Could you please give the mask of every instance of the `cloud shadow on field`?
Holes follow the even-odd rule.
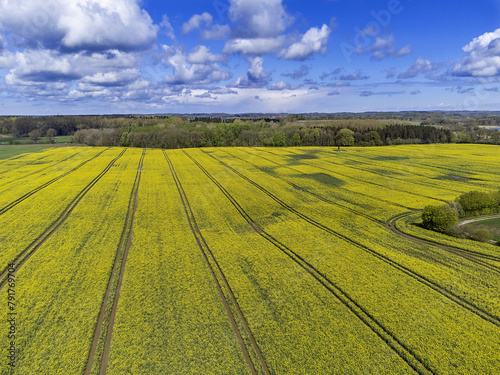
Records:
[[[311,174],[300,174],[295,176],[298,177],[313,180],[327,186],[332,187],[340,187],[344,185],[345,185],[345,181],[339,179],[327,174],[323,173],[315,173]]]
[[[379,156],[374,158],[371,160],[384,161],[402,161],[410,159],[409,157],[390,156],[389,156]]]
[[[437,180],[450,181],[460,181],[464,182],[469,181],[483,181],[483,180],[475,178],[457,175],[458,174],[451,174],[447,175],[444,175],[433,178]]]
[[[287,161],[287,165],[301,165],[303,160],[307,160],[318,159],[319,157],[320,150],[311,149],[309,150],[297,149],[296,151],[302,152],[299,154],[286,155]]]

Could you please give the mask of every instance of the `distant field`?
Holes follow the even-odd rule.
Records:
[[[349,126],[357,128],[366,128],[375,129],[380,127],[384,125],[420,125],[422,121],[412,121],[401,119],[396,120],[394,119],[341,119],[337,120],[303,120],[291,122],[287,125],[293,127],[293,126],[306,127],[322,126],[337,127],[345,127]]]
[[[482,221],[481,221],[473,223],[467,225],[466,228],[483,229],[487,229],[492,234],[494,238],[492,238],[496,241],[500,242],[500,218],[495,219]]]
[[[35,144],[30,138],[26,137],[22,137],[6,136],[5,135],[0,137],[0,145],[16,145]],[[72,136],[58,136],[53,138],[56,144],[61,143],[70,143]],[[50,140],[46,137],[42,137],[36,142],[39,144],[50,144]]]
[[[10,158],[15,156],[18,155],[26,153],[39,152],[44,150],[48,148],[46,145],[31,145],[27,146],[12,146],[0,147],[0,160]]]
[[[499,130],[500,130],[500,127],[498,126],[481,125],[478,125],[482,128],[492,129]]]
[[[454,200],[459,194],[473,190],[492,191],[498,189],[500,170],[498,146],[462,145],[428,145],[346,149],[343,153],[331,148],[219,148],[175,150],[73,147],[53,148],[24,154],[5,151],[0,162],[0,270],[12,269],[8,284],[6,271],[0,277],[1,318],[4,322],[16,312],[14,328],[6,325],[0,344],[14,355],[16,366],[9,369],[6,356],[2,373],[9,374],[327,374],[491,374],[498,372],[500,357],[500,247],[449,237],[412,225],[425,205]],[[8,329],[15,332],[14,350],[7,336]],[[8,297],[15,296],[15,305],[7,305]]]

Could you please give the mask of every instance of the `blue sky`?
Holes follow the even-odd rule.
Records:
[[[465,1],[369,0],[168,0],[5,0],[0,3],[0,115],[145,113],[344,112],[423,110],[500,110],[500,0]]]

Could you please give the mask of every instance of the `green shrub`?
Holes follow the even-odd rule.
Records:
[[[492,200],[493,198],[493,203],[495,211],[500,211],[500,190],[497,191],[491,194]]]
[[[476,229],[469,232],[471,238],[477,241],[484,242],[488,242],[494,239],[491,233],[486,229],[482,228],[483,229]]]
[[[490,213],[495,204],[493,197],[489,194],[485,192],[476,191],[472,191],[467,193],[462,194],[457,200],[461,205],[466,215],[478,216],[479,215],[485,215]]]
[[[431,205],[425,207],[422,214],[422,225],[427,229],[428,229],[440,232],[445,232],[454,225],[458,222],[458,216],[455,210],[446,204],[438,206]]]
[[[465,239],[468,237],[466,232],[464,230],[463,226],[453,225],[447,229],[444,233],[450,236],[452,236],[458,238]]]

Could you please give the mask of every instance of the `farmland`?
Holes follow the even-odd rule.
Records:
[[[174,150],[83,147],[49,148],[30,153],[9,153],[0,163],[0,299],[4,333],[0,344],[4,350],[2,373],[11,374],[398,374],[493,374],[500,366],[500,247],[426,231],[415,224],[424,205],[453,201],[458,195],[473,190],[491,192],[499,188],[500,168],[498,146],[449,144],[354,148],[341,153],[331,148],[214,148]]]

